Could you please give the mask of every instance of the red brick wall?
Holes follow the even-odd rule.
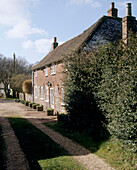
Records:
[[[55,74],[51,74],[51,67],[52,66],[48,67],[48,76],[45,76],[45,68],[41,70],[37,70],[37,77],[35,77],[35,72],[34,75],[34,101],[35,103],[39,103],[43,105],[44,106],[44,110],[51,107],[50,104],[50,88],[53,88],[54,110],[55,115],[57,112],[60,113],[64,113],[65,111],[64,107],[61,104],[61,95],[60,91],[62,86],[63,86],[63,81],[62,83],[63,77],[63,63],[60,63],[55,65]],[[45,86],[47,86],[48,84],[49,90],[49,102],[45,101]],[[37,86],[39,90],[38,94],[39,94],[38,98],[36,98],[35,91],[35,87]],[[41,99],[40,94],[40,87],[43,87],[43,99]]]

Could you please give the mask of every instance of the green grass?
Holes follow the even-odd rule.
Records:
[[[40,160],[39,163],[42,169],[43,170],[86,170],[86,169],[81,167],[77,165],[75,161],[67,156],[60,156],[60,157],[48,159],[46,160]]]
[[[68,129],[69,128],[64,127],[62,123],[60,122],[50,122],[44,124],[59,132],[64,136],[68,137],[69,138],[83,146],[89,150],[93,153],[97,155],[102,158],[113,167],[118,170],[131,170],[135,169],[135,164],[137,164],[137,155],[136,153],[132,153],[127,151],[122,148],[120,144],[116,139],[112,138],[110,138],[106,140],[98,141],[93,141],[95,140],[91,137],[89,132],[85,130],[81,130],[80,132]]]
[[[25,119],[19,118],[15,118],[11,117],[13,118],[9,118],[9,121],[14,130],[16,135],[19,140],[20,145],[23,151],[24,152],[29,163],[30,168],[33,170],[39,170],[44,169],[48,170],[55,169],[56,166],[56,169],[68,169],[68,167],[69,165],[69,169],[72,169],[81,170],[86,168],[82,168],[77,162],[73,161],[72,161],[71,157],[61,146],[56,143],[50,138],[35,127]]]
[[[16,100],[16,98],[6,98],[4,99],[0,99],[3,100]]]
[[[5,148],[4,141],[2,134],[2,130],[0,125],[0,168],[1,170],[5,170],[4,163],[5,165],[5,160],[4,162],[5,158],[4,160],[4,154],[3,153],[5,152],[3,152]]]

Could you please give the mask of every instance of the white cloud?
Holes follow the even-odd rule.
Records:
[[[25,49],[30,49],[34,47],[34,45],[32,41],[30,40],[26,40],[28,41],[24,41],[22,44],[22,47]]]
[[[47,34],[45,30],[31,26],[31,21],[30,16],[29,9],[28,9],[30,5],[35,5],[40,1],[38,0],[1,0],[0,3],[0,24],[5,25],[11,28],[6,32],[7,37],[10,38],[27,38],[29,35],[34,34]]]
[[[96,7],[94,8],[102,6],[101,5],[101,3],[97,1],[93,0],[69,0],[67,3],[67,5],[78,5],[78,6],[86,4],[84,5],[90,5],[92,7]]]
[[[40,40],[36,40],[34,43],[34,45],[37,51],[38,52],[42,54],[45,54],[49,52],[52,48],[52,46],[53,40],[47,39],[38,39]]]
[[[37,51],[39,53],[45,55],[52,50],[52,47],[53,39],[40,39],[38,40],[37,40],[33,42],[30,40],[24,41],[22,44],[22,48],[26,50],[32,49]],[[59,45],[63,44],[65,42],[60,41],[62,42],[59,42]]]
[[[11,29],[7,32],[6,33],[9,38],[26,38],[30,35],[33,34],[39,34],[48,35],[48,34],[45,30],[37,28],[31,27],[29,23],[25,21],[24,20],[24,24],[23,22],[16,25]]]

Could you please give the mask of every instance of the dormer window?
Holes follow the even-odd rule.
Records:
[[[37,69],[35,72],[35,77],[37,77]]]
[[[46,67],[45,70],[45,76],[48,76],[48,67]]]
[[[55,65],[54,63],[51,67],[51,74],[55,74]]]

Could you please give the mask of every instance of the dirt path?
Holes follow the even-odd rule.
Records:
[[[83,164],[87,169],[94,170],[108,170],[113,169],[101,159],[99,158],[95,155],[90,153],[90,151],[89,151],[83,147],[71,141],[71,140],[52,130],[46,126],[42,124],[44,122],[56,120],[56,117],[47,117],[46,113],[44,112],[37,112],[19,103],[0,103],[0,117],[18,116],[21,117],[28,119],[32,124],[38,128],[43,132],[46,134],[57,143],[64,147],[64,149],[68,151],[73,157],[75,159],[79,162]],[[11,158],[13,163],[14,161],[15,163],[15,168],[16,166],[18,167],[14,158],[16,158],[15,154],[16,153],[12,151],[14,147],[15,147],[17,154],[19,151],[19,158],[21,161],[22,159],[25,165],[25,161],[26,162],[24,157],[20,148],[19,144],[18,144],[15,146],[14,144],[11,149],[10,144],[14,142],[15,139],[15,143],[18,143],[17,139],[14,133],[7,120],[8,119],[2,118],[0,123],[4,128],[2,129],[5,129],[4,134],[8,133],[12,134],[10,138],[8,134],[8,138],[6,140],[7,149],[7,153],[9,153],[9,162],[11,162]],[[10,166],[10,164],[6,166]],[[24,169],[22,168],[22,170],[26,170]],[[10,157],[13,157],[13,160],[12,158]],[[22,163],[19,164],[22,165]]]
[[[6,155],[6,169],[9,170],[30,170],[29,165],[25,157],[23,152],[20,147],[18,140],[14,132],[7,119],[8,118],[0,118],[0,123],[2,127],[2,134],[4,139],[6,151],[5,149],[4,153],[5,151],[4,155]]]
[[[90,153],[90,151],[89,151],[83,147],[73,142],[69,139],[56,132],[53,130],[52,130],[46,126],[42,124],[41,125],[41,121],[34,119],[29,119],[30,122],[36,127],[46,134],[57,143],[59,144],[72,155],[73,155],[73,158],[77,160],[79,162],[83,164],[87,169],[92,170],[112,170],[112,168],[107,165],[103,160],[99,158],[95,155]]]

